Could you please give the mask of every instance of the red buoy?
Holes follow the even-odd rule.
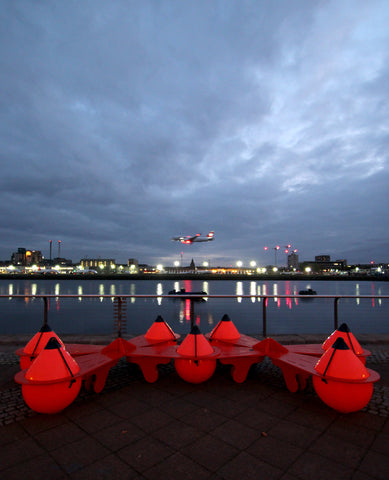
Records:
[[[229,316],[225,314],[219,322],[211,332],[209,336],[210,340],[218,340],[230,342],[236,341],[240,338],[240,334],[233,322],[230,320]]]
[[[22,383],[22,391],[23,397],[27,405],[33,410],[40,413],[56,413],[62,410],[72,403],[77,396],[80,390],[82,381],[80,377],[75,377],[79,370],[78,364],[58,341],[56,337],[52,337],[27,371],[23,371],[16,375],[15,379],[18,383]]]
[[[332,346],[337,338],[342,338],[348,346],[355,354],[355,355],[360,356],[364,354],[364,350],[354,336],[347,325],[344,323],[328,337],[322,345],[322,349],[326,351]]]
[[[33,361],[45,347],[50,338],[55,337],[60,344],[63,345],[63,343],[59,337],[52,330],[46,323],[41,328],[32,338],[26,345],[23,350],[23,353],[20,358],[20,365],[22,370],[29,368]]]
[[[379,375],[371,376],[372,371],[367,369],[359,359],[350,349],[343,338],[339,337],[334,343],[322,356],[315,365],[315,369],[319,375],[317,376],[313,375],[313,384],[316,392],[322,401],[339,412],[346,413],[357,411],[365,407],[370,400],[373,392],[373,382],[379,380]]]
[[[177,348],[177,352],[182,358],[175,359],[175,368],[179,376],[187,382],[196,384],[208,380],[214,373],[216,365],[215,351],[206,338],[201,333],[198,327],[195,325],[179,347]]]
[[[154,322],[150,327],[146,333],[145,337],[148,341],[152,342],[171,341],[176,342],[177,338],[179,338],[179,335],[175,334],[171,328],[164,320],[161,316],[158,316]]]

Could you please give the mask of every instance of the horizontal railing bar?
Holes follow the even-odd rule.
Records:
[[[176,294],[172,295],[166,294],[0,294],[0,298],[82,298],[149,298],[167,298],[172,299],[181,298],[185,299],[208,298],[258,298],[267,299],[289,298],[312,299],[322,298],[327,299],[333,299],[337,298],[341,299],[345,298],[358,299],[389,299],[389,295],[288,295],[282,294],[276,295],[238,294],[230,295],[224,294],[220,295],[196,294]]]
[[[267,307],[269,299],[279,300],[280,299],[298,299],[302,300],[315,299],[334,299],[334,329],[338,329],[338,304],[340,299],[389,299],[389,295],[298,295],[284,294],[280,295],[254,294],[221,294],[217,295],[199,294],[191,294],[187,293],[173,294],[54,294],[1,294],[0,298],[11,299],[43,299],[44,303],[44,324],[47,324],[48,310],[48,299],[58,299],[108,299],[115,300],[120,304],[126,299],[142,298],[159,299],[165,298],[172,299],[190,300],[191,310],[191,321],[193,321],[194,315],[193,311],[194,307],[194,302],[198,299],[207,298],[240,299],[245,298],[258,300],[263,299],[262,310],[262,333],[265,338],[267,335]],[[121,336],[122,320],[120,312],[118,319],[119,327],[118,335]]]

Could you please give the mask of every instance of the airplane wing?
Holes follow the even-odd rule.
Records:
[[[192,236],[184,236],[174,237],[173,236],[172,241],[178,241],[182,243],[192,243],[192,241],[199,235],[196,235]]]
[[[199,237],[202,235],[198,233],[198,234],[195,235],[190,237],[189,236],[185,239],[187,240],[194,241]]]
[[[206,242],[214,240],[214,232],[212,231],[208,233],[206,237],[196,236],[198,237],[193,240],[195,242]]]

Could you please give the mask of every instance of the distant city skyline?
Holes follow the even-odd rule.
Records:
[[[124,0],[79,2],[70,0],[63,2],[0,1],[0,48],[2,105],[0,119],[0,258],[6,259],[19,245],[42,250],[48,257],[48,240],[61,240],[61,257],[99,256],[125,262],[126,257],[137,257],[147,264],[171,264],[181,256],[223,265],[239,260],[273,264],[271,247],[292,244],[304,261],[324,253],[355,264],[389,260],[389,223],[387,192],[389,181],[389,92],[389,2],[383,0],[273,1],[250,0],[178,2],[146,0],[138,3]],[[206,234],[215,231],[215,241],[185,246],[170,239],[184,235]]]
[[[209,258],[201,257],[197,257],[189,255],[185,256],[180,254],[179,258],[174,258],[170,261],[164,262],[160,259],[153,263],[149,263],[134,255],[129,255],[124,259],[123,253],[119,258],[114,256],[108,257],[100,255],[95,256],[91,255],[77,256],[73,257],[61,254],[62,240],[57,245],[57,249],[54,248],[54,242],[52,242],[52,254],[51,258],[53,261],[58,258],[71,260],[73,264],[77,264],[86,259],[106,259],[113,260],[118,264],[127,264],[129,260],[133,260],[141,264],[146,264],[150,265],[163,264],[167,266],[182,265],[188,265],[194,260],[197,265],[201,265],[206,264],[213,267],[220,266],[228,266],[233,267],[237,266],[245,267],[265,265],[271,265],[286,266],[288,256],[296,255],[299,263],[309,262],[313,262],[317,260],[328,261],[341,261],[345,260],[347,264],[389,264],[389,262],[384,260],[372,260],[369,262],[355,261],[357,262],[350,262],[346,259],[335,257],[328,253],[324,254],[317,254],[312,258],[301,258],[298,252],[291,251],[286,254],[286,249],[276,248],[269,249],[265,247],[269,254],[266,261],[261,261],[256,258],[244,258],[244,256],[230,260],[225,263],[215,263]],[[50,259],[50,252],[46,256],[44,250],[37,248],[33,249],[26,247],[19,247],[11,252],[8,258],[0,258],[0,262],[10,262],[13,256],[17,255],[18,250],[25,250],[36,254],[37,252],[42,255],[42,263]],[[40,263],[36,260],[34,263]]]

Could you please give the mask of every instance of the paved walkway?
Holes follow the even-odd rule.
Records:
[[[0,416],[0,477],[6,479],[20,478],[127,479],[167,480],[172,479],[260,479],[351,479],[356,480],[387,479],[389,470],[389,344],[370,343],[363,345],[374,352],[367,365],[382,374],[382,380],[375,385],[373,398],[364,411],[345,415],[335,412],[322,403],[310,384],[305,392],[293,394],[286,389],[280,371],[267,360],[250,371],[249,378],[242,384],[233,383],[228,367],[219,366],[210,381],[200,385],[191,385],[180,379],[171,365],[162,367],[159,380],[153,384],[146,383],[136,366],[122,361],[111,370],[105,390],[99,394],[81,393],[74,403],[61,413],[54,415],[40,415],[30,411],[23,401],[19,386],[13,383],[13,376],[19,369],[14,345],[0,345]]]

